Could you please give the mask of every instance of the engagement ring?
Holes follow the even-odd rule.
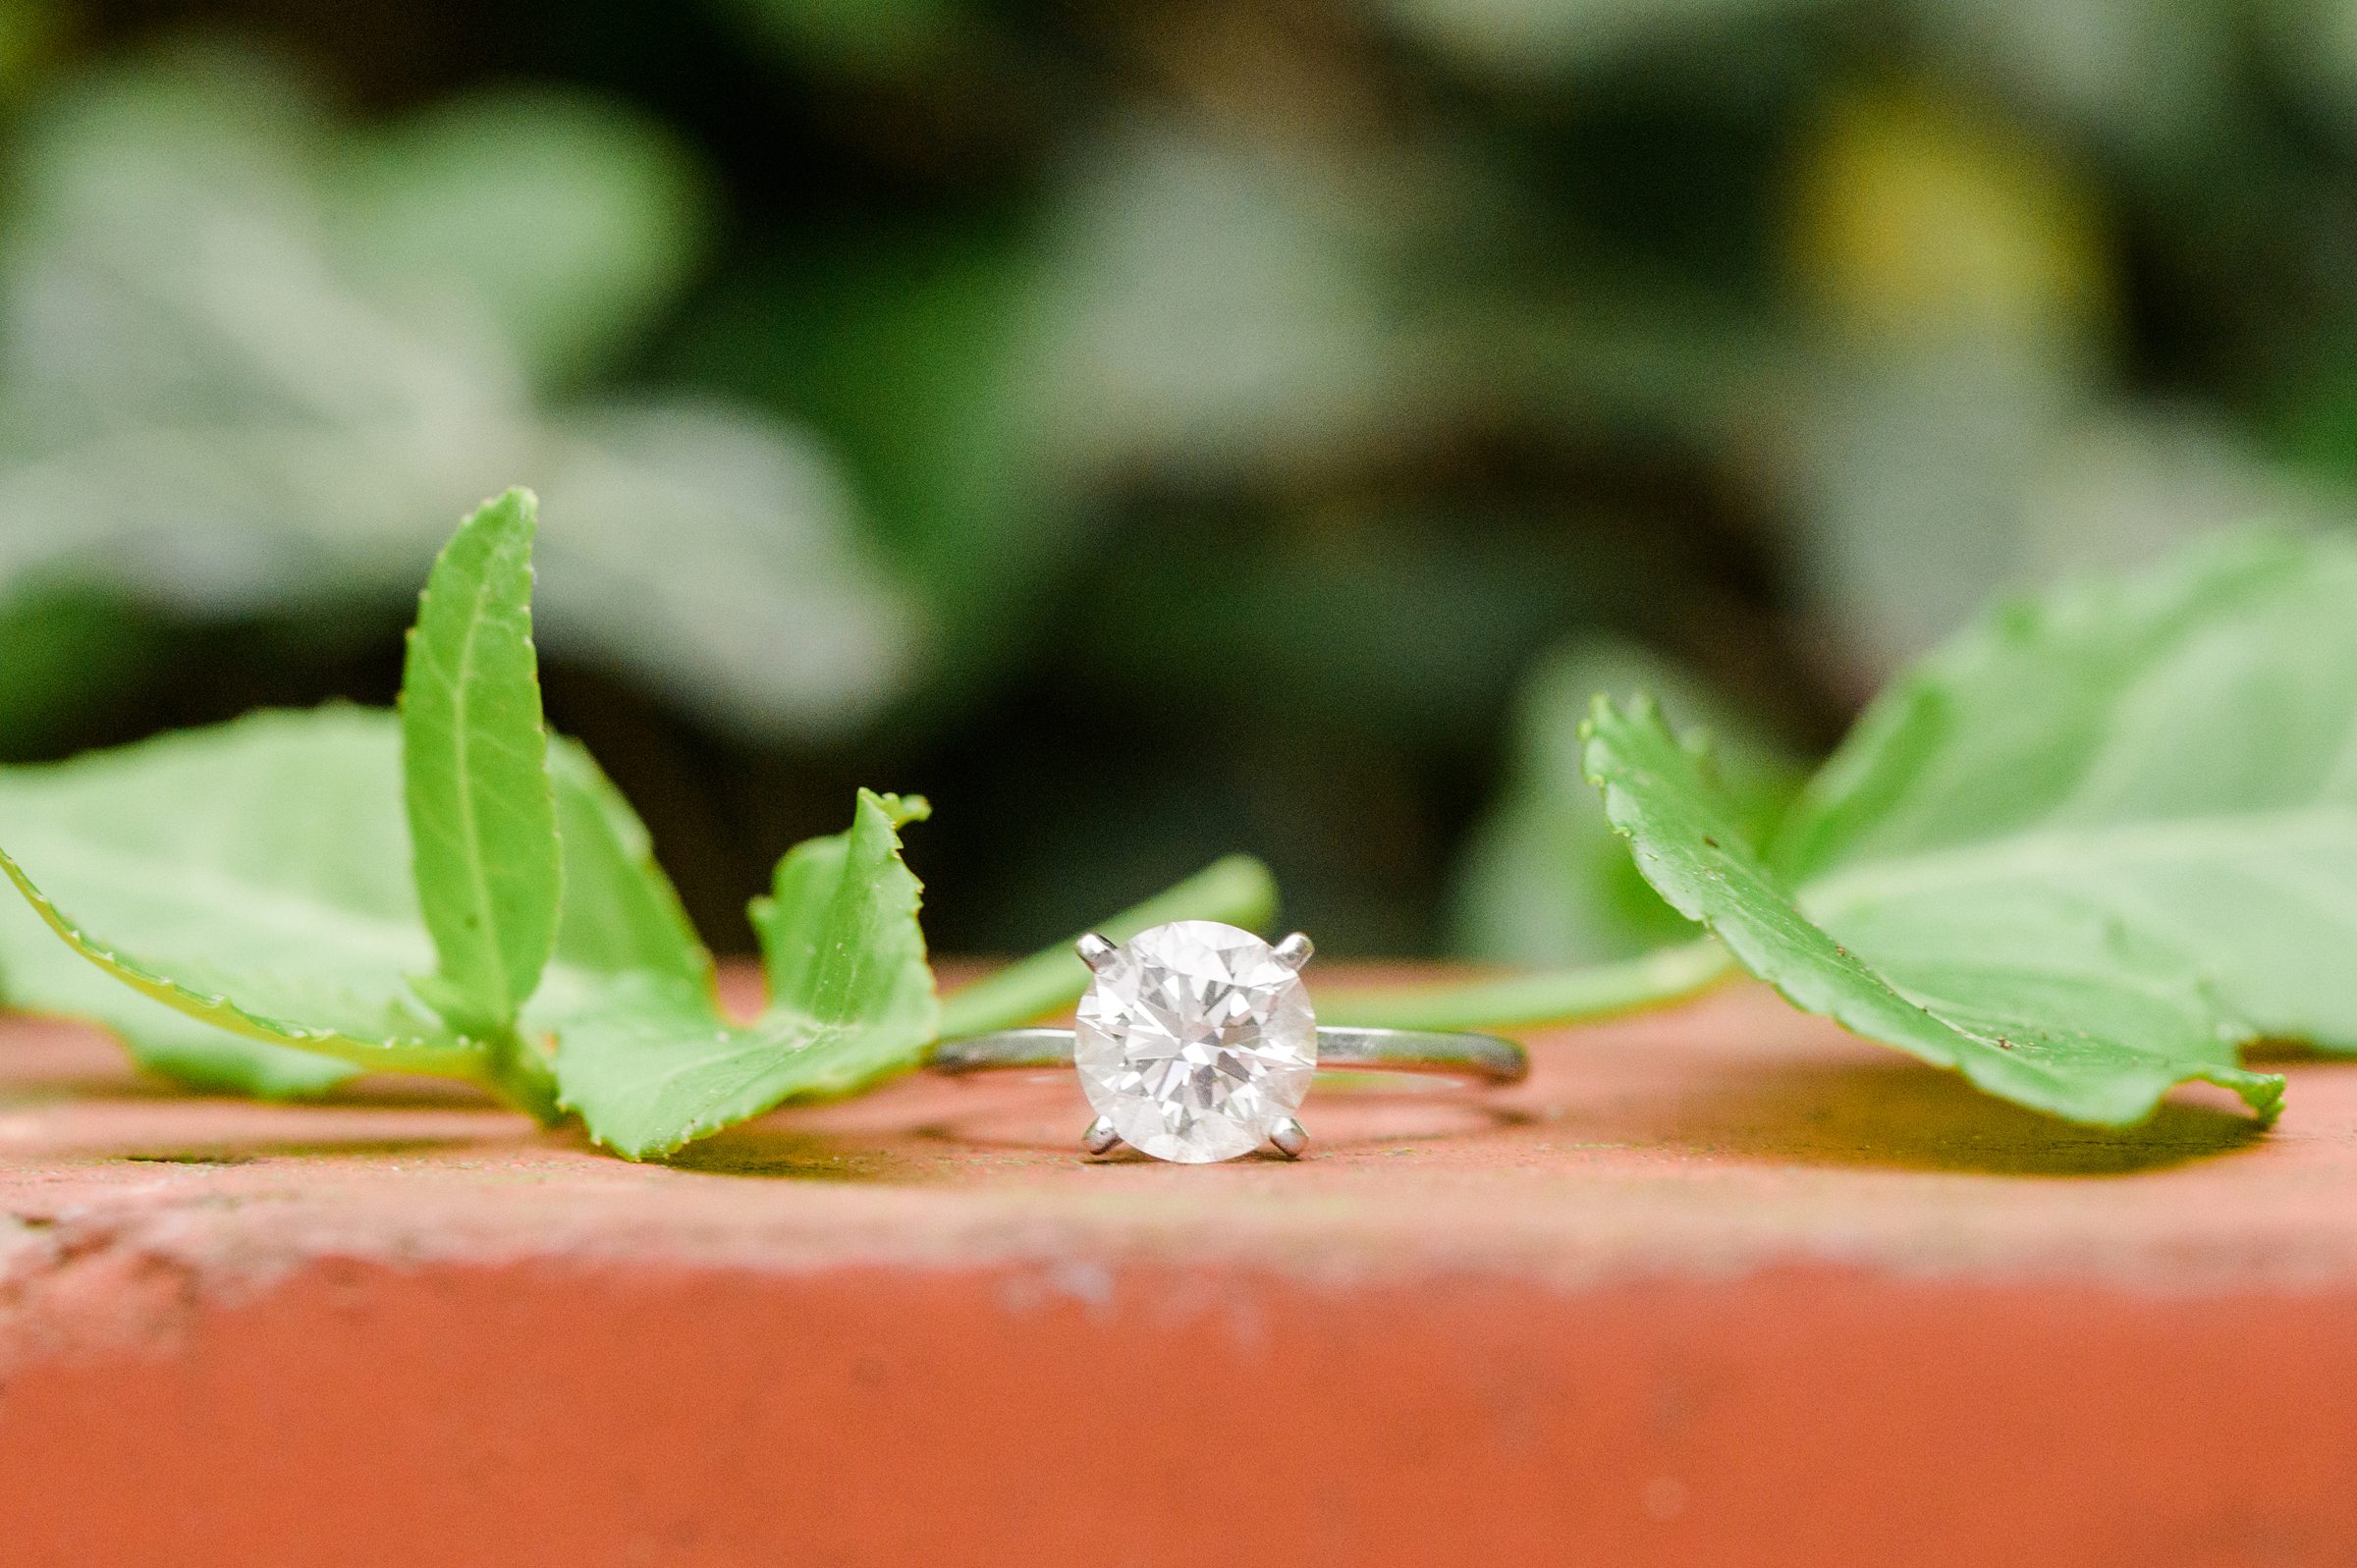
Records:
[[[1018,1029],[944,1042],[930,1060],[934,1070],[955,1075],[994,1069],[1074,1066],[1095,1115],[1080,1141],[1088,1154],[1104,1155],[1124,1143],[1159,1160],[1208,1163],[1235,1158],[1269,1143],[1288,1159],[1300,1156],[1307,1136],[1295,1113],[1319,1068],[1438,1074],[1495,1084],[1518,1082],[1528,1071],[1524,1051],[1514,1043],[1484,1034],[1317,1026],[1300,970],[1313,953],[1310,940],[1297,932],[1273,946],[1245,930],[1211,921],[1182,921],[1150,928],[1119,946],[1096,934],[1081,938],[1076,948],[1093,973],[1071,1029]]]

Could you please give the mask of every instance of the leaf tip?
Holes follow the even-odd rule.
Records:
[[[535,492],[526,486],[514,485],[485,501],[477,510],[477,514],[488,513],[514,515],[526,525],[536,521],[539,501]]]
[[[875,808],[885,815],[896,830],[910,823],[929,820],[932,810],[929,800],[921,794],[904,794],[875,791],[862,787],[856,792],[861,805]]]
[[[488,498],[464,516],[442,554],[444,560],[450,559],[452,551],[472,537],[491,541],[475,548],[528,551],[537,528],[538,498],[532,490],[518,484]],[[527,559],[523,568],[528,573],[530,569]],[[429,575],[428,590],[433,586]]]
[[[2278,1073],[2258,1073],[2233,1068],[2230,1072],[2208,1075],[2211,1081],[2230,1090],[2241,1098],[2263,1127],[2272,1127],[2280,1116],[2285,1100],[2286,1078]]]

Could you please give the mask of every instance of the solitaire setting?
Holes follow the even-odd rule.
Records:
[[[1104,1128],[1135,1149],[1164,1160],[1197,1164],[1235,1158],[1299,1127],[1293,1118],[1314,1075],[1318,1054],[1315,1018],[1298,970],[1311,954],[1308,939],[1296,936],[1276,946],[1239,928],[1209,921],[1182,921],[1152,928],[1124,945],[1095,949],[1091,981],[1078,1006],[1073,1055],[1081,1086]]]
[[[1523,1050],[1510,1042],[1484,1034],[1318,1026],[1300,972],[1314,949],[1298,932],[1274,945],[1233,925],[1189,920],[1153,927],[1119,945],[1092,933],[1075,945],[1092,973],[1071,1029],[1021,1029],[943,1042],[929,1063],[936,1072],[958,1075],[991,1069],[1072,1065],[1095,1116],[1079,1140],[1087,1155],[1106,1156],[1124,1144],[1154,1158],[1185,1164],[1233,1160],[1267,1145],[1288,1160],[1303,1154],[1308,1137],[1296,1113],[1320,1066],[1434,1074],[1497,1083],[1517,1082],[1528,1070]]]

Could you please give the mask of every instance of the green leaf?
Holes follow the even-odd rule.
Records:
[[[712,984],[715,967],[674,887],[655,859],[650,836],[632,808],[583,746],[557,736],[549,748],[558,831],[563,852],[563,894],[557,940],[557,962],[543,978],[542,995],[571,972],[608,974],[630,970],[648,971],[704,987]]]
[[[917,906],[919,884],[897,857],[898,828],[930,817],[930,804],[922,797],[861,792],[852,832],[808,839],[787,851],[774,868],[772,893],[753,901],[748,914],[761,946],[771,1004],[830,1017],[840,1011],[833,988],[848,983],[857,971],[827,962],[830,952],[857,933],[846,929],[839,901],[847,892],[865,901],[880,892],[892,909],[904,895],[911,915]],[[866,934],[885,943],[887,949],[872,955],[879,971],[907,976],[920,970],[926,996],[932,989],[920,933],[912,919],[867,926]],[[872,804],[895,834],[888,847],[875,834],[859,832]],[[861,891],[879,877],[894,883],[892,888]],[[866,858],[854,865],[854,851]]]
[[[455,1028],[489,1036],[513,1027],[553,951],[560,910],[562,864],[530,622],[531,553],[537,503],[520,487],[486,503],[466,519],[434,564],[409,642],[401,704],[405,796],[419,902],[440,961],[427,996]]]
[[[1679,907],[1707,921],[1743,962],[1805,1006],[1946,1065],[2017,1103],[2085,1121],[2119,1124],[2145,1114],[2171,1084],[2198,1076],[2232,1088],[2265,1113],[2275,1104],[2280,1080],[2233,1068],[2235,1046],[2257,1034],[2357,1050],[2357,980],[2345,960],[2357,937],[2357,548],[2344,541],[2244,537],[2208,545],[2146,576],[2075,587],[1991,615],[1895,684],[1804,792],[1766,863],[1753,854],[1695,763],[1649,713],[1597,710],[1588,765],[1648,879]]]
[[[598,988],[561,1022],[556,1068],[564,1105],[581,1114],[596,1140],[633,1160],[661,1154],[787,1101],[847,1095],[915,1065],[936,1031],[939,1012],[917,917],[922,887],[901,860],[897,826],[925,815],[922,801],[860,791],[850,830],[796,846],[780,862],[773,893],[753,908],[773,988],[769,1006],[754,1024],[734,1027],[720,1015],[710,989],[676,976],[634,971]]]
[[[91,1021],[113,1033],[141,1066],[202,1091],[244,1094],[274,1101],[319,1095],[360,1072],[351,1063],[307,1051],[243,1038],[202,1022],[130,988],[60,940],[29,904],[11,897],[0,908],[0,1000],[13,1010]]]
[[[40,892],[14,858],[0,852],[0,866],[43,922],[85,957],[137,992],[201,1021],[260,1042],[300,1047],[376,1069],[475,1077],[483,1053],[477,1044],[441,1032],[399,999],[380,1000],[340,990],[334,982],[286,970],[255,970],[231,962],[215,966],[182,963],[172,975],[93,936],[77,925]],[[230,989],[250,1000],[234,1000]]]
[[[84,956],[138,992],[229,1033],[386,1069],[472,1075],[480,1053],[416,1002],[407,979],[431,961],[409,884],[393,729],[382,716],[332,707],[308,714],[263,714],[211,730],[181,733],[54,766],[0,774],[0,863],[38,915]],[[28,945],[13,939],[5,957],[17,1006],[71,1006],[74,995],[42,991],[39,965],[20,971]],[[58,889],[64,909],[42,896],[41,887]]]
[[[2175,951],[2244,1031],[2344,1051],[2357,1044],[2357,547],[2346,540],[2240,536],[2203,546],[2145,576],[2078,587],[1999,611],[1927,660],[1879,699],[1807,790],[1773,849],[1780,868],[1807,886],[1810,910],[1836,934],[1939,941],[1942,908],[2038,913],[2058,898],[2129,937]]]
[[[2083,1122],[2115,1125],[2140,1120],[2175,1084],[2199,1078],[2232,1089],[2263,1115],[2274,1112],[2282,1079],[2244,1071],[2234,1064],[2241,1037],[2188,971],[2185,951],[2110,922],[2075,898],[2064,875],[2029,863],[2013,885],[1943,909],[1941,889],[1885,921],[1858,923],[1839,938],[1804,913],[1803,903],[1746,842],[1737,813],[1710,777],[1706,757],[1677,743],[1648,701],[1620,707],[1599,698],[1591,720],[1587,762],[1615,827],[1629,838],[1643,873],[1674,907],[1709,926],[1739,961],[1801,1007],[1964,1075],[1977,1086],[2015,1103]]]
[[[332,707],[302,713],[267,713],[48,766],[0,770],[0,840],[16,858],[23,881],[54,892],[70,934],[62,944],[30,907],[0,915],[0,985],[11,1007],[92,1019],[116,1031],[143,1063],[208,1087],[274,1095],[318,1092],[362,1066],[476,1075],[480,1054],[418,1005],[409,981],[432,963],[432,945],[418,917],[403,812],[399,727],[390,712]],[[701,978],[710,963],[647,849],[644,829],[579,747],[560,740],[553,749],[569,894],[555,960],[527,1017],[532,1026],[624,968]],[[136,991],[103,972],[124,963],[141,976]],[[596,897],[599,919],[573,916]]]

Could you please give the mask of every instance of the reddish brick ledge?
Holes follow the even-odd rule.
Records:
[[[139,1083],[80,1030],[14,1024],[0,1042],[0,1563],[213,1565],[1321,1563],[2344,1563],[2357,1523],[2357,1065],[2295,1063],[2290,1112],[2266,1136],[2201,1092],[2130,1135],[2055,1129],[1736,989],[1673,1015],[1554,1037],[1501,1117],[1431,1103],[1312,1104],[1313,1159],[1206,1168],[1082,1163],[1066,1152],[1082,1116],[1069,1084],[912,1082],[856,1104],[778,1116],[712,1141],[679,1168],[626,1166],[458,1096],[384,1086],[312,1109],[184,1099]]]

